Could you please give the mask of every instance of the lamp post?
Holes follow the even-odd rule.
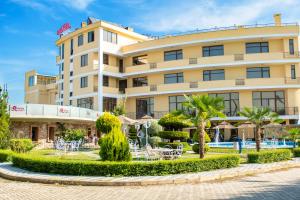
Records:
[[[143,125],[146,130],[146,147],[148,144],[148,136],[147,129],[150,128],[151,124],[151,121],[146,121]]]

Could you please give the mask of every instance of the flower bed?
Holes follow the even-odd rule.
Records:
[[[32,171],[39,172],[72,175],[108,176],[154,176],[185,173],[207,171],[216,169],[229,168],[239,166],[239,156],[233,155],[225,155],[210,157],[211,158],[199,159],[169,160],[165,161],[137,162],[131,162],[87,161],[65,160],[60,160],[56,158],[47,158],[34,156],[27,154],[14,154],[12,157],[13,166]]]
[[[248,163],[265,163],[276,162],[280,161],[289,160],[291,157],[291,151],[287,149],[281,149],[277,150],[267,150],[265,151],[248,153]]]

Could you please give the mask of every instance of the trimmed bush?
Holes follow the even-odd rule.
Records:
[[[82,141],[86,133],[85,130],[79,129],[67,129],[65,133],[64,140],[67,141],[79,141],[81,139]]]
[[[192,147],[192,149],[195,153],[199,154],[199,144],[194,144]],[[210,149],[210,148],[207,143],[206,145],[205,143],[204,150],[205,153],[209,151]]]
[[[297,148],[293,149],[294,158],[295,157],[300,157],[300,148]]]
[[[111,132],[111,131],[114,126],[119,127],[121,127],[121,121],[115,116],[107,112],[105,112],[97,119],[96,123],[96,127],[99,132],[108,134],[107,133]]]
[[[291,151],[287,149],[281,149],[279,150],[269,150],[258,152],[254,152],[248,153],[248,163],[265,163],[276,162],[280,161],[289,160],[291,157]]]
[[[193,138],[193,142],[199,142],[199,133],[197,132],[195,133],[194,134],[192,140]],[[205,143],[207,143],[211,142],[211,140],[208,134],[205,132]]]
[[[60,160],[56,158],[45,158],[23,154],[16,155],[12,155],[13,166],[32,171],[39,172],[60,174],[69,175],[101,176],[153,176],[185,173],[207,171],[211,170],[235,167],[239,165],[239,156],[235,155],[227,155],[217,156],[201,159],[193,159],[195,158],[187,159],[169,160],[159,161],[137,162],[114,162],[92,161],[64,160]]]
[[[15,152],[20,153],[24,153],[30,151],[34,146],[31,139],[11,139],[10,142],[10,149]]]
[[[189,138],[189,134],[188,132],[180,131],[161,131],[160,133],[159,131],[159,136],[164,139],[170,139],[172,143],[173,141],[174,140],[185,140]]]
[[[160,134],[158,133],[164,129],[161,128],[163,127],[159,125],[158,122],[154,121],[151,121],[151,125],[150,126],[147,130],[147,132],[150,137],[156,136],[160,136],[157,134]],[[142,130],[145,134],[146,131],[144,126],[142,126]]]
[[[10,150],[0,150],[0,164],[2,162],[6,162],[10,160],[12,153]]]
[[[182,116],[180,115],[176,116],[172,114],[165,114],[158,122],[158,124],[162,126],[165,130],[169,131],[176,130],[174,131],[181,130],[184,128],[190,127],[192,124]]]
[[[126,137],[118,127],[114,127],[109,134],[107,134],[102,138],[101,143],[100,156],[103,161],[127,161],[131,160],[131,155],[129,147],[129,144]]]
[[[161,141],[162,141],[160,137],[156,136],[152,137],[150,137],[149,140],[150,145],[153,147],[157,147]]]

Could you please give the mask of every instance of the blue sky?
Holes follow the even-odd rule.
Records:
[[[191,30],[198,28],[205,28],[219,26],[227,26],[238,24],[271,23],[273,13],[282,12],[284,22],[299,22],[300,16],[299,14],[300,0],[228,0],[0,0],[0,85],[7,83],[8,85],[11,103],[23,103],[24,91],[24,73],[29,70],[35,69],[40,73],[57,75],[58,68],[55,64],[55,56],[57,53],[57,48],[55,47],[56,31],[63,23],[70,22],[73,29],[80,26],[80,22],[91,16],[124,25],[133,27],[138,32],[147,34],[158,35]]]

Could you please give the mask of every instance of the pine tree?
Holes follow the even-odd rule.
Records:
[[[1,86],[0,89],[0,149],[5,149],[9,147],[9,142],[11,135],[9,127],[10,121],[10,117],[7,109],[8,107],[8,94],[6,89],[2,90]]]

